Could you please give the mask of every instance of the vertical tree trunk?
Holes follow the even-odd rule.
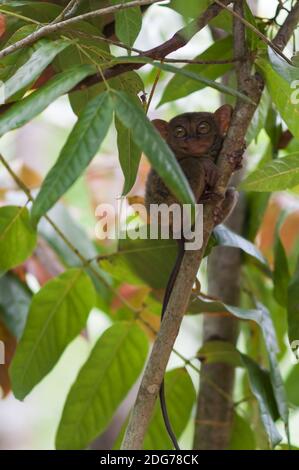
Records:
[[[234,368],[226,364],[201,364],[200,389],[196,416],[194,444],[194,449],[227,449],[232,431],[233,404],[232,398],[234,382]],[[238,305],[240,291],[239,286],[241,267],[241,254],[239,250],[225,247],[217,247],[210,256],[208,263],[208,277],[209,295],[219,298],[229,304]],[[203,343],[213,340],[227,341],[235,344],[238,332],[238,321],[233,318],[224,317],[213,315],[205,315],[203,325]],[[236,232],[241,233],[244,217],[245,205],[242,197],[226,225]]]

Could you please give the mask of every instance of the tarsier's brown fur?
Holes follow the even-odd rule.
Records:
[[[228,105],[223,105],[214,113],[203,112],[182,114],[172,119],[169,123],[162,120],[153,121],[155,126],[174,153],[188,181],[198,203],[203,203],[210,198],[216,195],[214,189],[220,175],[216,163],[218,155],[221,149],[223,140],[231,122],[232,108]],[[166,186],[155,170],[151,168],[146,185],[145,204],[149,213],[150,204],[165,204],[169,206],[178,202]],[[214,223],[218,224],[224,221],[233,209],[237,199],[237,192],[232,188],[228,188],[224,198],[221,203],[214,211]],[[184,254],[184,239],[179,241],[179,250],[176,262],[169,279],[164,296],[161,319],[162,321]],[[175,448],[180,450],[169,420],[166,404],[163,380],[160,390],[160,398],[162,413],[167,430]],[[241,153],[228,158],[234,169],[239,169]]]
[[[173,151],[193,191],[195,199],[198,203],[203,202],[209,198],[209,194],[213,196],[213,189],[219,177],[219,171],[216,165],[216,160],[221,148],[223,139],[229,127],[232,112],[232,108],[228,105],[223,105],[214,113],[202,112],[188,113],[182,114],[172,119],[169,123],[162,120],[155,120],[152,122]],[[146,183],[145,205],[149,209],[150,204],[165,204],[169,205],[178,202],[166,186],[155,170],[151,169]],[[230,187],[221,206],[215,210],[215,223],[219,223],[227,217],[235,202],[236,198],[236,192]]]

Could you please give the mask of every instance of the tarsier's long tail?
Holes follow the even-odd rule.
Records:
[[[163,320],[164,314],[166,310],[169,300],[172,291],[178,274],[180,269],[182,260],[184,255],[184,238],[178,240],[178,252],[176,260],[167,284],[163,301],[162,311],[161,316],[161,323]],[[162,414],[166,429],[171,440],[176,450],[180,450],[175,434],[172,428],[168,414],[166,403],[165,394],[165,390],[164,381],[163,379],[160,389],[159,394]]]

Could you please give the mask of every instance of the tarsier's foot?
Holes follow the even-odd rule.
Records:
[[[211,202],[215,202],[219,203],[222,199],[223,201],[223,196],[215,192],[208,190],[206,190],[199,200],[198,203]]]
[[[234,152],[228,156],[228,160],[230,164],[232,167],[233,171],[236,171],[242,168],[242,161],[244,152],[246,148],[246,146],[245,141],[241,149],[237,151]]]
[[[239,196],[238,192],[233,187],[229,187],[226,192],[225,197],[223,201],[220,206],[215,207],[214,212],[213,210],[214,221],[215,225],[217,225],[224,222],[231,213],[233,210],[238,200],[238,196]]]
[[[216,165],[211,166],[205,169],[205,180],[209,187],[211,188],[215,187],[220,175],[220,172]]]

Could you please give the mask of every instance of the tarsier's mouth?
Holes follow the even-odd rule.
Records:
[[[181,153],[187,157],[192,158],[199,158],[204,156],[205,155],[209,154],[213,146],[213,145],[206,148],[202,148],[204,149],[200,150],[197,152],[191,149],[190,147],[186,146],[180,146],[180,153]]]
[[[207,150],[207,152],[195,155],[188,152],[182,152],[182,156],[179,159],[179,161],[184,161],[190,159],[197,159],[202,158],[206,156],[209,156],[209,150]]]

